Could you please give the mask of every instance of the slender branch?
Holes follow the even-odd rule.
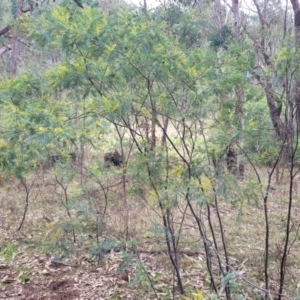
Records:
[[[24,188],[26,193],[25,202],[25,206],[22,219],[20,224],[17,230],[15,231],[20,231],[24,223],[25,219],[29,204],[29,197],[31,189],[36,179],[36,177],[35,177],[28,188],[28,185],[27,185],[25,180],[22,180],[21,183]]]

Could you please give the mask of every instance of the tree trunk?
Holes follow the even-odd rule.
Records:
[[[239,131],[243,132],[244,123],[244,119],[243,108],[244,92],[243,88],[239,89],[236,88],[236,93],[235,91],[236,97],[236,104],[235,111],[236,121],[236,125]],[[236,163],[235,163],[237,167],[236,174],[238,174],[242,179],[244,175],[244,165],[241,152],[240,150],[243,146],[243,138],[241,134],[236,141],[237,149],[235,149],[237,153],[236,154]]]
[[[234,22],[235,30],[235,34],[237,34],[237,30],[239,29],[241,25],[241,21],[239,7],[239,0],[232,0],[232,9],[234,16]]]
[[[228,147],[226,156],[227,170],[231,173],[235,175],[239,175],[240,177],[244,177],[244,166],[241,155],[239,149],[242,147],[243,141],[242,137],[239,137],[235,144],[231,143]],[[242,131],[243,127],[243,108],[244,92],[243,88],[235,88],[235,94],[236,100],[235,111],[236,125],[238,130]],[[234,16],[234,31],[235,39],[238,43],[240,35],[239,30],[241,25],[241,21],[239,7],[239,0],[232,0],[232,9]]]
[[[214,3],[214,24],[219,28],[223,27],[222,26],[222,22],[221,9],[221,4],[220,0],[215,0]]]
[[[166,145],[167,136],[167,132],[169,121],[168,117],[163,117],[163,132],[162,134],[161,145],[163,149]]]
[[[156,118],[157,116],[156,105],[155,101],[152,101],[152,113],[151,130],[151,144],[150,149],[153,150],[156,148]]]
[[[295,40],[295,45],[297,50],[299,51],[300,47],[300,9],[299,0],[291,0],[292,6],[293,6],[294,16],[294,20]],[[299,126],[300,122],[300,82],[295,80],[293,84],[292,93],[292,97],[294,101],[294,104],[296,108],[296,120]]]
[[[19,52],[17,36],[14,34],[12,41],[12,49],[10,57],[9,68],[9,74],[14,77],[17,75],[17,60],[19,56]]]
[[[292,84],[291,99],[288,99],[290,113],[289,115],[289,119],[287,122],[287,129],[286,138],[288,141],[283,145],[284,149],[289,156],[289,162],[291,162],[290,187],[289,205],[288,209],[286,231],[283,253],[281,259],[280,274],[278,295],[279,295],[277,299],[280,300],[283,298],[283,288],[285,283],[286,267],[286,261],[288,254],[290,246],[291,247],[290,243],[291,221],[292,208],[293,192],[292,194],[293,186],[293,166],[294,160],[292,150],[291,144],[293,140],[293,136],[294,134],[293,129],[294,125],[293,120],[293,111],[295,111],[295,115],[297,124],[298,127],[300,123],[300,94],[299,96],[300,88],[300,84],[299,80],[294,78]],[[295,43],[296,52],[300,50],[300,9],[299,0],[290,0],[293,7],[294,17]]]

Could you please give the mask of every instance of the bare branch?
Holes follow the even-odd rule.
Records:
[[[257,10],[257,11],[261,25],[263,28],[266,24],[267,27],[271,27],[270,26],[266,21],[261,11],[261,10],[260,6],[256,0],[253,0],[253,2]]]

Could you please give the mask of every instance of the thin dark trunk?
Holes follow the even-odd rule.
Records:
[[[264,198],[264,208],[265,226],[266,230],[265,235],[265,254],[264,267],[265,285],[265,289],[268,290],[269,288],[269,275],[268,271],[269,259],[269,228],[268,209],[268,194],[266,194]],[[266,292],[265,297],[265,299],[268,299],[268,295]]]
[[[163,129],[164,127],[163,131],[161,143],[162,148],[166,146],[166,138],[167,132],[169,121],[168,117],[163,117]]]
[[[153,150],[156,148],[156,124],[157,114],[156,103],[155,99],[152,98],[151,93],[153,83],[154,82],[148,79],[147,82],[148,93],[150,98],[151,106],[151,144],[150,149]]]
[[[123,159],[122,170],[122,180],[123,200],[125,208],[125,234],[126,241],[130,240],[129,239],[129,221],[130,211],[127,196],[127,176],[126,172],[127,168],[126,164],[123,162],[125,162],[124,141],[124,133],[122,134],[119,129],[117,125],[115,123],[115,126],[119,139],[121,151],[121,155]]]
[[[278,295],[278,300],[281,300],[283,295],[282,296],[283,290],[285,277],[285,273],[286,261],[288,254],[289,239],[290,235],[291,217],[292,212],[293,194],[293,182],[294,178],[293,173],[293,166],[290,171],[290,175],[289,194],[289,201],[288,208],[287,221],[284,246],[282,257],[281,260],[280,270],[280,274],[279,285],[280,285]]]
[[[22,181],[21,184],[22,184],[24,188],[26,193],[25,202],[25,208],[24,210],[22,219],[18,228],[16,231],[20,231],[24,223],[28,208],[29,204],[29,197],[30,189],[28,189],[28,187],[24,181]]]
[[[163,203],[159,200],[158,199],[159,206],[162,214],[164,230],[165,239],[168,251],[169,256],[175,272],[176,273],[177,283],[181,294],[184,295],[185,293],[181,277],[178,259],[177,247],[176,246],[176,241],[172,227],[170,223],[170,220],[168,220],[168,212],[166,212]],[[152,173],[148,165],[148,173],[152,188],[153,188],[158,198],[160,196],[159,195],[156,189],[155,184],[152,177]]]
[[[212,271],[211,258],[211,254],[209,249],[210,245],[210,243],[207,239],[204,231],[202,227],[201,221],[194,209],[189,199],[189,190],[188,190],[185,197],[187,201],[189,208],[193,216],[196,221],[201,239],[202,239],[206,257],[206,261],[207,269],[209,273],[210,278],[210,282],[215,293],[217,294],[218,292],[217,285],[216,285]]]
[[[244,90],[243,87],[239,88],[235,88],[236,103],[235,110],[236,123],[237,129],[241,132],[243,131],[243,121],[244,117],[243,112]],[[243,147],[243,141],[242,134],[240,134],[236,142],[238,144],[231,148],[236,152],[235,174],[243,178],[244,174],[244,165],[242,159],[241,151],[239,149]],[[240,40],[240,30],[241,24],[240,9],[240,5],[239,0],[232,0],[232,9],[234,16],[234,35],[237,42]]]
[[[236,89],[236,97],[237,101],[236,105],[235,112],[237,127],[240,132],[243,132],[244,123],[243,106],[244,94],[244,90],[242,89]],[[235,149],[237,153],[237,168],[236,172],[242,179],[244,175],[244,164],[242,158],[241,151],[238,149],[243,148],[243,141],[242,134],[240,134],[240,136],[237,140]]]
[[[226,245],[225,236],[222,220],[220,215],[220,211],[218,205],[217,193],[215,189],[216,188],[213,188],[215,196],[214,197],[214,201],[217,217],[219,225],[222,243],[226,264],[226,270],[227,276],[230,271],[229,262],[229,258]],[[226,299],[229,300],[231,299],[230,287],[229,286],[229,280],[225,288],[226,295]]]
[[[283,291],[285,277],[285,273],[286,261],[288,254],[289,241],[291,229],[292,206],[293,202],[294,179],[297,172],[294,173],[294,171],[295,155],[298,148],[299,142],[299,124],[297,121],[296,126],[296,136],[295,141],[296,139],[295,147],[291,149],[291,160],[290,158],[291,168],[289,174],[289,200],[287,217],[286,228],[284,247],[282,256],[281,260],[279,285],[278,300],[281,300]],[[296,109],[296,117],[297,115],[297,110],[299,109]]]

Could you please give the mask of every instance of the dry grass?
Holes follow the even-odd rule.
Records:
[[[126,183],[126,198],[122,186],[122,169],[108,168],[101,173],[102,183],[106,188],[108,204],[106,208],[104,195],[100,185],[85,176],[82,184],[78,165],[74,168],[76,175],[69,184],[62,173],[57,174],[67,191],[71,218],[62,204],[66,201],[62,188],[55,179],[55,170],[46,170],[27,179],[27,183],[31,188],[29,198],[29,208],[21,232],[15,232],[20,223],[24,209],[25,189],[17,180],[2,181],[0,199],[0,270],[1,294],[8,299],[154,299],[171,299],[172,287],[175,284],[171,264],[168,257],[161,227],[155,224],[161,224],[160,212],[155,205],[148,205],[149,197],[145,183],[140,197],[132,193],[133,180],[128,177]],[[248,204],[245,199],[243,206],[233,204],[220,197],[219,210],[225,230],[225,234],[231,267],[239,273],[235,279],[240,285],[240,291],[246,299],[251,299],[260,294],[259,289],[251,286],[242,280],[242,276],[263,288],[265,227],[262,197],[258,203],[260,205]],[[209,277],[206,270],[204,250],[196,224],[189,211],[185,211],[185,203],[180,201],[178,207],[172,212],[175,229],[181,229],[179,246],[183,281],[188,290],[197,291],[204,290],[204,299],[210,299]],[[270,239],[269,263],[270,287],[273,291],[277,290],[278,278],[286,227],[286,217],[288,198],[288,185],[286,176],[281,184],[274,185],[269,197]],[[299,229],[300,203],[298,191],[295,191],[291,236],[294,245],[289,251],[286,270],[286,294],[288,298],[295,295],[300,276],[300,264],[298,258],[300,251]],[[89,255],[89,250],[96,242],[113,238],[120,241],[126,239],[135,239],[136,252],[132,262],[126,267],[129,278],[117,270],[125,262],[122,252],[110,251],[104,260],[98,261]],[[90,211],[85,230],[90,227],[90,232],[76,234],[76,247],[70,257],[60,262],[53,261],[55,254],[53,246],[60,244],[73,245],[71,231],[62,230],[67,222],[78,217],[78,211],[84,207]],[[97,238],[97,229],[95,223],[105,210],[105,215],[103,232]],[[218,243],[221,244],[216,209],[212,208],[212,222],[215,227]],[[198,211],[205,221],[207,213],[199,207]],[[149,284],[150,277],[157,292],[156,297]],[[248,169],[246,181],[250,180],[254,174]],[[265,171],[262,167],[259,171],[265,180],[266,176]],[[137,286],[131,287],[134,280],[140,281]],[[52,248],[44,246],[47,241],[52,243]],[[242,188],[246,184],[241,181],[239,184]],[[133,253],[130,245],[127,252]],[[209,225],[204,221],[207,231]],[[216,264],[216,256],[212,260]]]

